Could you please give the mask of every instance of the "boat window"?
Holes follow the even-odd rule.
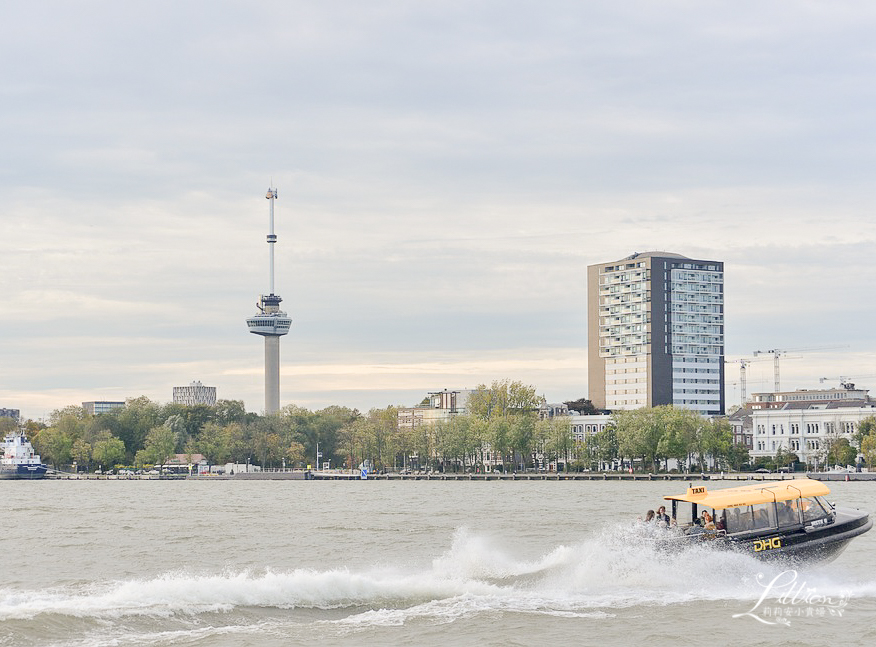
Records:
[[[781,501],[776,504],[777,510],[777,518],[779,526],[789,526],[801,524],[801,520],[800,499],[794,499],[792,500]]]
[[[735,507],[727,510],[727,532],[732,533],[752,531],[774,527],[776,526],[775,507],[773,503],[769,503],[750,506]]]
[[[804,522],[808,522],[823,518],[828,515],[828,506],[818,497],[808,497],[801,500]]]

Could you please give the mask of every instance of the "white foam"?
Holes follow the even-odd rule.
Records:
[[[460,528],[448,550],[426,566],[402,568],[376,567],[358,572],[347,570],[244,571],[202,575],[178,570],[150,579],[96,583],[86,586],[27,591],[0,589],[0,620],[32,618],[45,613],[97,619],[130,616],[188,616],[250,607],[334,609],[347,609],[350,613],[336,622],[350,626],[402,624],[417,616],[443,623],[493,610],[581,617],[605,617],[618,608],[640,605],[668,605],[700,600],[755,599],[761,590],[757,575],[768,580],[788,567],[760,562],[749,556],[701,546],[682,551],[661,550],[654,537],[619,526],[605,529],[575,545],[552,547],[536,560],[519,559],[487,537]],[[853,597],[876,597],[876,581],[826,567],[799,571],[799,578],[824,596],[847,594]]]

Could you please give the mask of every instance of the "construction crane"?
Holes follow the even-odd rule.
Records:
[[[851,379],[866,378],[874,378],[876,375],[859,375],[855,376],[824,377],[819,378],[819,382],[823,383],[826,381],[838,381],[841,387],[847,390],[854,390],[855,384],[850,381]]]
[[[734,363],[740,363],[740,375],[738,383],[740,387],[741,397],[740,407],[744,408],[747,401],[747,368],[751,363],[759,361],[768,361],[768,358],[764,358],[759,360],[745,359],[741,359],[725,360],[725,364]]]
[[[725,360],[725,363],[740,363],[740,377],[739,381],[741,396],[740,406],[744,409],[746,402],[747,396],[746,370],[748,365],[752,360],[744,359],[739,359],[735,360]]]
[[[754,351],[752,355],[757,356],[761,354],[772,354],[774,362],[774,383],[775,393],[780,393],[780,357],[789,353],[820,351],[823,350],[833,350],[841,348],[846,348],[849,346],[830,346],[828,347],[812,348],[794,349],[790,350],[782,349],[758,350]]]
[[[787,354],[787,351],[779,349],[772,349],[768,350],[757,350],[753,352],[754,357],[763,354],[773,354],[774,364],[774,392],[778,393],[780,390],[780,357]]]

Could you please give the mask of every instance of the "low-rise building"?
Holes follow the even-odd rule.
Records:
[[[851,439],[861,421],[876,415],[876,401],[868,395],[868,390],[855,389],[853,385],[846,385],[850,388],[815,390],[800,390],[792,392],[754,394],[750,406],[731,415],[731,424],[734,429],[734,439],[749,439],[752,458],[775,456],[778,451],[796,454],[802,463],[824,466],[826,454],[832,443],[841,438]]]
[[[20,417],[20,410],[16,409],[0,408],[0,418],[11,418],[15,420],[15,421],[19,421]]]
[[[448,421],[455,415],[467,413],[467,399],[472,391],[464,389],[458,390],[444,390],[430,393],[419,406],[411,407],[398,407],[398,429],[413,429],[440,421]]]
[[[111,411],[125,407],[125,402],[121,401],[88,401],[81,404],[87,414],[96,415],[110,412]]]

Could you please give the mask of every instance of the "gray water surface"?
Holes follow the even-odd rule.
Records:
[[[0,482],[5,521],[0,542],[0,645],[125,646],[129,645],[256,646],[313,644],[457,645],[675,645],[682,644],[811,645],[872,643],[876,636],[876,532],[859,537],[835,562],[817,567],[762,563],[751,557],[703,547],[681,552],[660,551],[633,520],[660,504],[662,495],[684,491],[686,484],[661,482],[543,482],[67,481],[11,482]],[[831,483],[833,501],[874,512],[876,483]],[[798,599],[775,602],[781,587],[799,589]],[[775,594],[758,606],[758,599],[773,580]]]

